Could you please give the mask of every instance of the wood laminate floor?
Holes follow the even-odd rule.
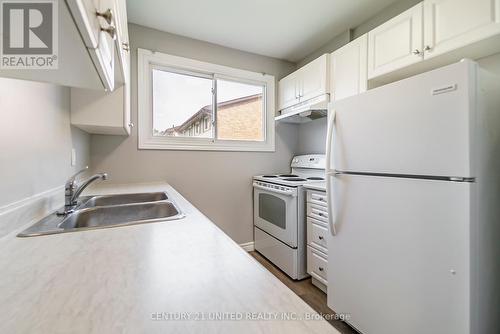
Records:
[[[317,312],[323,314],[333,314],[333,312],[328,308],[326,294],[312,284],[310,278],[299,281],[294,281],[268,260],[256,251],[252,251],[248,253],[252,256],[274,275],[294,292]],[[357,334],[359,333],[344,322],[337,320],[326,320],[342,334]]]

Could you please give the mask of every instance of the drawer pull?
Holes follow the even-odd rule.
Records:
[[[318,236],[319,240],[323,240],[325,238],[322,236]]]
[[[319,216],[324,217],[324,214],[322,213],[318,213]]]
[[[324,271],[324,268],[322,267],[317,268],[320,270],[318,271],[322,271],[320,272]]]

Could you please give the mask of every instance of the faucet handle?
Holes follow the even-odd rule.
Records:
[[[73,175],[67,180],[66,184],[66,188],[67,188],[73,185],[75,180],[77,176],[87,171],[88,170],[88,166],[84,166],[86,167],[84,168]]]

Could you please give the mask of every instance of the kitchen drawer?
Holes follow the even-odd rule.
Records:
[[[328,223],[328,214],[327,207],[314,204],[310,203],[307,203],[307,216],[313,218],[314,218],[323,222]]]
[[[313,277],[322,283],[327,285],[327,266],[328,262],[327,257],[320,252],[309,246],[307,246],[307,272]]]
[[[327,199],[326,192],[308,190],[307,193],[307,202],[310,203],[319,205],[327,207]]]
[[[326,254],[328,254],[327,237],[328,233],[328,229],[326,224],[313,218],[307,217],[307,244],[312,247],[316,248]]]

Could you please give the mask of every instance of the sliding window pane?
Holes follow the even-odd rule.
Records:
[[[264,86],[218,79],[217,82],[217,139],[224,140],[264,141],[264,122],[265,116],[264,101]]]
[[[212,79],[154,69],[152,74],[153,84],[153,136],[191,137],[206,138],[213,138],[212,119]]]

